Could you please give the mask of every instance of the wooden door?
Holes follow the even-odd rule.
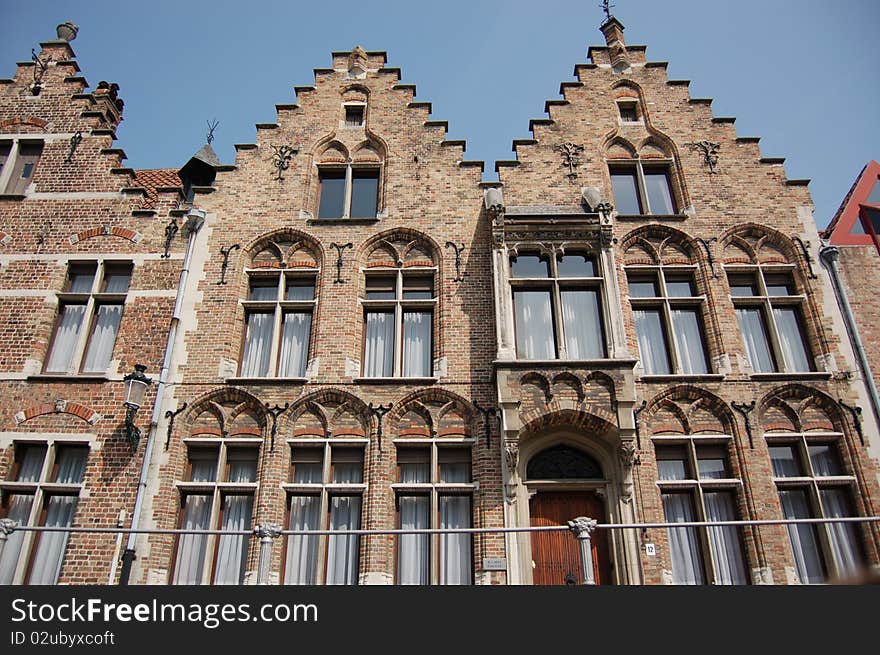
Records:
[[[533,581],[535,585],[553,585],[580,584],[582,579],[578,540],[571,531],[531,532],[533,567]],[[530,499],[530,512],[531,526],[567,525],[568,521],[576,517],[585,516],[603,523],[606,518],[603,501],[592,491],[540,491]],[[592,553],[594,577],[597,584],[612,584],[610,556],[607,531],[599,529],[592,533]]]

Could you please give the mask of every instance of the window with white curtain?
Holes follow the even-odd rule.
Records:
[[[703,320],[706,296],[698,295],[694,279],[694,266],[632,266],[627,269],[628,285],[642,367],[646,375],[691,375],[706,374],[710,372],[704,336]]]
[[[245,321],[242,353],[239,376],[248,378],[255,377],[305,378],[309,358],[312,324],[316,303],[315,287],[317,272],[299,270],[294,273],[266,273],[250,272],[248,298],[243,303],[245,311]]]
[[[132,273],[132,263],[102,260],[97,262],[71,262],[63,291],[58,294],[59,311],[48,357],[44,365],[45,373],[70,374],[104,374],[111,361]]]
[[[518,254],[510,260],[510,284],[512,288],[517,358],[539,360],[559,359],[580,360],[606,358],[606,349],[601,294],[602,279],[595,259],[590,255],[568,250],[554,257],[525,252]]]
[[[201,534],[182,534],[178,536],[172,578],[173,584],[188,585],[208,584],[225,585],[244,584],[248,550],[251,540],[249,534],[234,534],[234,532],[252,532],[260,438],[192,438],[187,440],[188,460],[184,478],[176,484],[180,494],[178,529],[195,530],[221,530],[232,534],[211,535]]]
[[[813,361],[804,331],[803,310],[805,296],[799,293],[794,282],[793,267],[788,265],[735,266],[731,265],[726,267],[728,282],[747,357],[755,373],[791,372],[803,372],[815,370]]]
[[[8,481],[1,482],[2,496],[0,516],[14,520],[20,525],[40,525],[50,527],[68,527],[72,525],[85,473],[89,450],[88,446],[57,441],[51,444],[43,442],[20,442],[15,445],[15,454]],[[33,584],[52,585],[58,582],[69,536],[67,532],[33,532],[15,531],[8,538],[0,559],[0,584]]]
[[[767,439],[774,479],[778,491],[783,517],[788,519],[856,517],[853,492],[856,482],[855,477],[846,472],[840,457],[841,434],[817,433],[796,434],[767,433]],[[845,578],[859,572],[864,563],[861,541],[861,529],[858,523],[811,523],[787,525],[795,567],[800,581],[805,584],[825,582],[829,577]]]
[[[362,301],[364,317],[363,377],[400,377],[421,378],[433,376],[433,342],[434,320],[437,303],[434,282],[435,268],[414,266],[404,269],[373,269],[366,276],[364,297]]]
[[[469,528],[473,527],[472,500],[474,488],[472,481],[470,439],[456,439],[454,444],[450,438],[441,437],[436,439],[397,439],[397,481],[393,486],[397,506],[398,528],[408,530]],[[473,538],[471,533],[417,534],[399,534],[397,543],[396,582],[402,585],[473,585]]]
[[[731,472],[728,453],[730,440],[725,437],[694,437],[686,439],[660,436],[653,439],[658,470],[658,482],[666,522],[673,523],[739,520],[738,499],[742,484]],[[740,585],[750,584],[739,527],[732,526],[688,527],[668,528],[670,566],[674,583],[688,585],[715,584]]]
[[[287,529],[292,531],[311,530],[341,531],[361,529],[363,495],[366,488],[363,469],[366,439],[291,439],[291,464],[289,481],[286,485],[288,509]],[[359,535],[335,534],[325,535],[287,535],[283,576],[284,584],[299,585],[319,584],[336,585],[358,585],[360,539]]]

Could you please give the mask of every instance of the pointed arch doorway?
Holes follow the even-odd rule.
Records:
[[[604,487],[606,482],[600,464],[585,452],[566,444],[559,444],[542,450],[529,460],[526,469],[526,484],[530,489],[529,507],[530,525],[534,527],[564,525],[574,517],[587,516],[603,524],[606,520]],[[532,578],[534,585],[556,585],[579,584],[581,580],[580,552],[577,540],[570,532],[563,531],[531,532]],[[593,533],[592,544],[593,573],[596,584],[613,584],[611,556],[607,531],[598,530]]]

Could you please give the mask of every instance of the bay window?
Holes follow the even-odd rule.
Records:
[[[246,317],[243,350],[240,372],[241,377],[305,378],[309,357],[312,321],[316,302],[315,296],[316,272],[294,272],[266,274],[251,272],[248,297],[243,303]]]
[[[56,441],[52,444],[41,442],[21,442],[16,444],[10,479],[1,483],[2,497],[0,516],[11,519],[22,525],[39,525],[49,527],[68,527],[72,526],[85,472],[89,446]],[[16,531],[9,536],[0,559],[0,584],[22,583],[44,585],[57,584],[69,537],[69,532],[32,532]]]
[[[410,267],[405,269],[376,269],[369,272],[365,279],[365,291],[362,303],[364,316],[363,377],[431,377],[433,373],[433,324],[437,301],[434,285],[434,267]]]
[[[729,439],[709,437],[695,437],[686,440],[658,437],[654,440],[658,471],[658,483],[666,522],[702,522],[739,520],[736,500],[742,484],[731,472],[728,455]],[[669,549],[674,584],[749,584],[740,531],[736,526],[693,527],[668,528]]]
[[[511,270],[510,281],[513,296],[514,322],[517,357],[521,359],[600,359],[606,356],[601,294],[602,279],[595,259],[588,255],[577,253],[562,254],[554,258],[525,252],[510,259]]]
[[[291,441],[292,449],[289,483],[285,485],[288,496],[288,513],[287,528],[292,531],[305,530],[361,530],[362,500],[366,488],[363,475],[365,439],[336,439],[303,439]],[[287,536],[284,575],[284,584],[356,585],[358,581],[360,539],[358,535],[292,535]]]
[[[773,474],[784,518],[789,519],[824,518],[838,518],[855,516],[853,497],[855,478],[844,471],[839,452],[839,444],[842,434],[805,434],[792,435],[767,434]],[[807,584],[824,582],[829,575],[844,577],[858,572],[864,561],[860,541],[860,529],[856,523],[840,523],[820,524],[809,523],[786,525],[796,569],[800,582]]]

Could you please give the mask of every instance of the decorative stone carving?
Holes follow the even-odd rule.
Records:
[[[567,522],[570,529],[579,539],[586,534],[586,536],[590,535],[596,528],[598,524],[596,520],[586,517],[578,517]]]
[[[562,157],[562,165],[567,167],[569,171],[567,176],[573,184],[578,175],[575,169],[579,167],[581,163],[581,155],[584,150],[584,146],[570,142],[566,142],[556,146],[555,150],[561,153]]]
[[[349,76],[357,78],[366,74],[368,63],[368,57],[366,51],[358,44],[352,51],[348,59],[348,68]]]
[[[630,468],[634,466],[637,461],[636,447],[633,441],[623,441],[618,450],[618,455],[622,465],[626,468]]]
[[[293,156],[297,154],[298,150],[287,145],[277,146],[272,145],[273,153],[271,157],[273,166],[277,171],[277,175],[275,179],[279,181],[283,181],[283,172],[289,168],[290,162]]]
[[[255,526],[254,530],[254,534],[261,539],[269,538],[270,539],[274,539],[280,536],[283,529],[280,525],[268,523],[270,524],[263,524]]]
[[[705,162],[709,169],[710,174],[717,173],[718,156],[718,152],[720,149],[720,144],[705,140],[689,144],[702,152]]]

